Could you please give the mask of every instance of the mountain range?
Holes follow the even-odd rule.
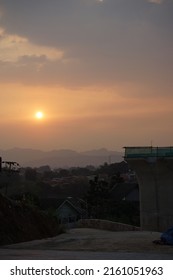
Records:
[[[115,151],[110,151],[104,148],[82,152],[78,152],[68,149],[55,150],[49,151],[45,151],[33,149],[15,148],[5,150],[0,150],[0,155],[3,161],[14,161],[18,162],[20,166],[24,167],[28,166],[33,167],[37,167],[45,165],[49,165],[52,168],[59,168],[78,167],[76,166],[83,167],[89,165],[98,166],[105,163],[105,162],[109,163],[120,162],[123,160],[123,153]]]

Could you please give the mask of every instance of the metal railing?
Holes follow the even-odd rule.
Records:
[[[145,147],[124,147],[125,149],[125,158],[139,158],[156,157],[173,157],[173,147],[157,147],[147,146]]]

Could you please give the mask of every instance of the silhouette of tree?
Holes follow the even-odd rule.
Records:
[[[89,216],[93,218],[104,218],[107,212],[108,205],[109,191],[109,187],[108,182],[107,182],[103,180],[99,180],[98,176],[97,176],[93,179],[95,180],[90,180],[89,185],[90,185],[89,188],[88,192],[86,196],[86,200],[87,200]]]
[[[25,170],[25,179],[31,181],[36,181],[37,179],[37,173],[36,169],[30,168],[32,167],[27,167]]]

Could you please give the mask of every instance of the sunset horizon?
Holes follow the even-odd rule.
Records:
[[[173,69],[173,38],[172,34],[173,20],[173,0],[84,0],[34,1],[18,0],[14,1],[2,0],[0,4],[0,118],[1,139],[0,144],[0,149],[5,150],[15,147],[37,149],[46,151],[62,149],[69,149],[77,151],[84,151],[103,148],[116,151],[123,151],[124,146],[160,146],[173,146],[173,138],[172,122],[173,116],[173,81],[172,77]]]

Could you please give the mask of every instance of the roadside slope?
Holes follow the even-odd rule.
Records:
[[[54,218],[47,215],[39,211],[35,208],[29,206],[23,203],[18,203],[5,197],[0,194],[0,245],[10,244],[15,243],[45,238],[57,235],[60,233],[60,228],[57,222]]]

